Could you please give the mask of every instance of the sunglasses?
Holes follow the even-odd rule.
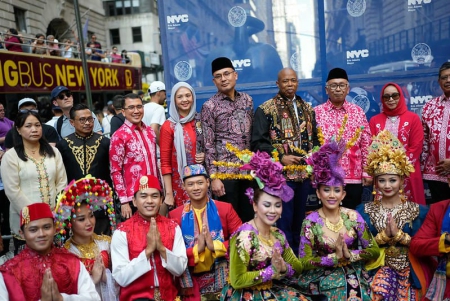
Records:
[[[391,97],[394,100],[398,100],[400,98],[400,94],[398,93],[393,93],[391,94],[386,94],[382,95],[382,99],[385,101],[389,101]]]
[[[21,109],[20,108],[19,113],[25,113],[32,112],[36,113],[40,112],[36,109]]]
[[[72,93],[69,91],[65,91],[67,92],[61,93],[57,96],[60,100],[62,100],[66,97],[68,98],[72,96]]]

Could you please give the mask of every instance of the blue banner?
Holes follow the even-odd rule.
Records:
[[[167,0],[158,1],[165,79],[168,91],[179,81],[186,81],[195,88],[198,99],[198,108],[217,91],[213,84],[211,72],[211,61],[222,55],[231,59],[238,73],[238,90],[248,92],[255,100],[255,107],[273,96],[278,90],[275,83],[278,71],[284,67],[292,67],[297,73],[300,81],[298,94],[314,106],[327,100],[324,88],[327,72],[336,66],[347,70],[351,87],[348,100],[362,106],[368,118],[380,112],[380,88],[390,80],[399,84],[407,96],[409,108],[420,115],[423,104],[441,93],[437,80],[438,67],[450,58],[450,6],[447,0],[265,0],[233,1]]]

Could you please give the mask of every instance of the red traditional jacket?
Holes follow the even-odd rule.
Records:
[[[80,270],[80,261],[78,257],[63,248],[57,248],[53,247],[50,253],[43,256],[27,247],[24,250],[0,267],[0,271],[3,275],[10,274],[3,279],[9,292],[11,287],[17,287],[17,283],[23,292],[24,300],[31,301],[36,301],[41,299],[41,289],[44,272],[50,267],[52,275],[57,284],[60,293],[73,294],[77,294],[78,281],[78,277]],[[8,295],[13,296],[21,293],[15,291]]]

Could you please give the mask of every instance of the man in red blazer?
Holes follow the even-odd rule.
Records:
[[[410,248],[411,253],[421,259],[425,259],[423,266],[425,274],[428,269],[432,269],[428,274],[426,279],[429,286],[426,295],[422,300],[429,300],[433,301],[442,300],[450,300],[450,262],[449,258],[450,250],[450,200],[446,200],[433,204],[430,208],[425,220],[418,232],[414,236],[411,241]],[[438,262],[437,267],[429,264],[435,261],[433,257],[438,257]]]
[[[186,166],[183,171],[184,188],[189,196],[190,201],[183,206],[177,208],[169,213],[169,218],[173,219],[180,225],[187,251],[188,261],[188,268],[181,278],[181,283],[183,300],[200,300],[200,294],[210,300],[218,299],[218,295],[226,283],[228,275],[228,262],[225,257],[227,254],[229,238],[239,227],[242,223],[231,204],[211,199],[208,194],[210,181],[204,167],[199,164]]]

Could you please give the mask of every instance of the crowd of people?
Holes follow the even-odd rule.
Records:
[[[84,51],[88,60],[116,63],[131,64],[131,59],[129,58],[125,49],[119,52],[117,46],[112,46],[111,50],[109,49],[102,49],[101,43],[97,41],[97,37],[94,33],[84,48],[80,46],[79,39],[74,31],[70,30],[75,39],[67,38],[60,42],[56,39],[54,35],[50,35],[46,36],[40,33],[36,34],[34,39],[26,38],[15,29],[10,27],[3,35],[0,35],[0,49],[6,49],[7,51],[20,52],[29,52],[34,54],[70,58],[80,58],[80,51]]]
[[[276,82],[278,93],[255,109],[251,95],[236,90],[238,74],[229,58],[219,56],[211,64],[212,79],[218,91],[196,112],[196,90],[186,82],[178,82],[171,89],[169,114],[167,120],[162,105],[167,97],[164,82],[153,82],[148,91],[151,101],[145,105],[139,94],[116,95],[108,105],[107,134],[95,114],[85,104],[74,104],[71,90],[61,85],[51,91],[52,108],[61,112],[50,125],[42,123],[35,100],[26,97],[18,102],[19,114],[14,122],[5,117],[4,106],[0,105],[1,182],[0,191],[1,235],[12,235],[12,241],[4,239],[0,275],[0,300],[329,300],[450,300],[450,267],[448,263],[450,247],[450,122],[450,63],[444,63],[439,70],[438,81],[444,93],[425,104],[422,119],[408,110],[402,88],[396,83],[386,83],[381,93],[382,112],[368,120],[360,107],[345,100],[351,86],[346,71],[340,68],[330,69],[325,86],[328,100],[314,108],[297,95],[298,81],[296,72],[288,67],[280,70]],[[315,211],[306,213],[306,202],[311,189],[315,189],[319,204]],[[361,203],[363,186],[373,187],[373,201]],[[432,198],[425,199],[424,182],[428,185]],[[14,257],[8,250],[13,245]]]

